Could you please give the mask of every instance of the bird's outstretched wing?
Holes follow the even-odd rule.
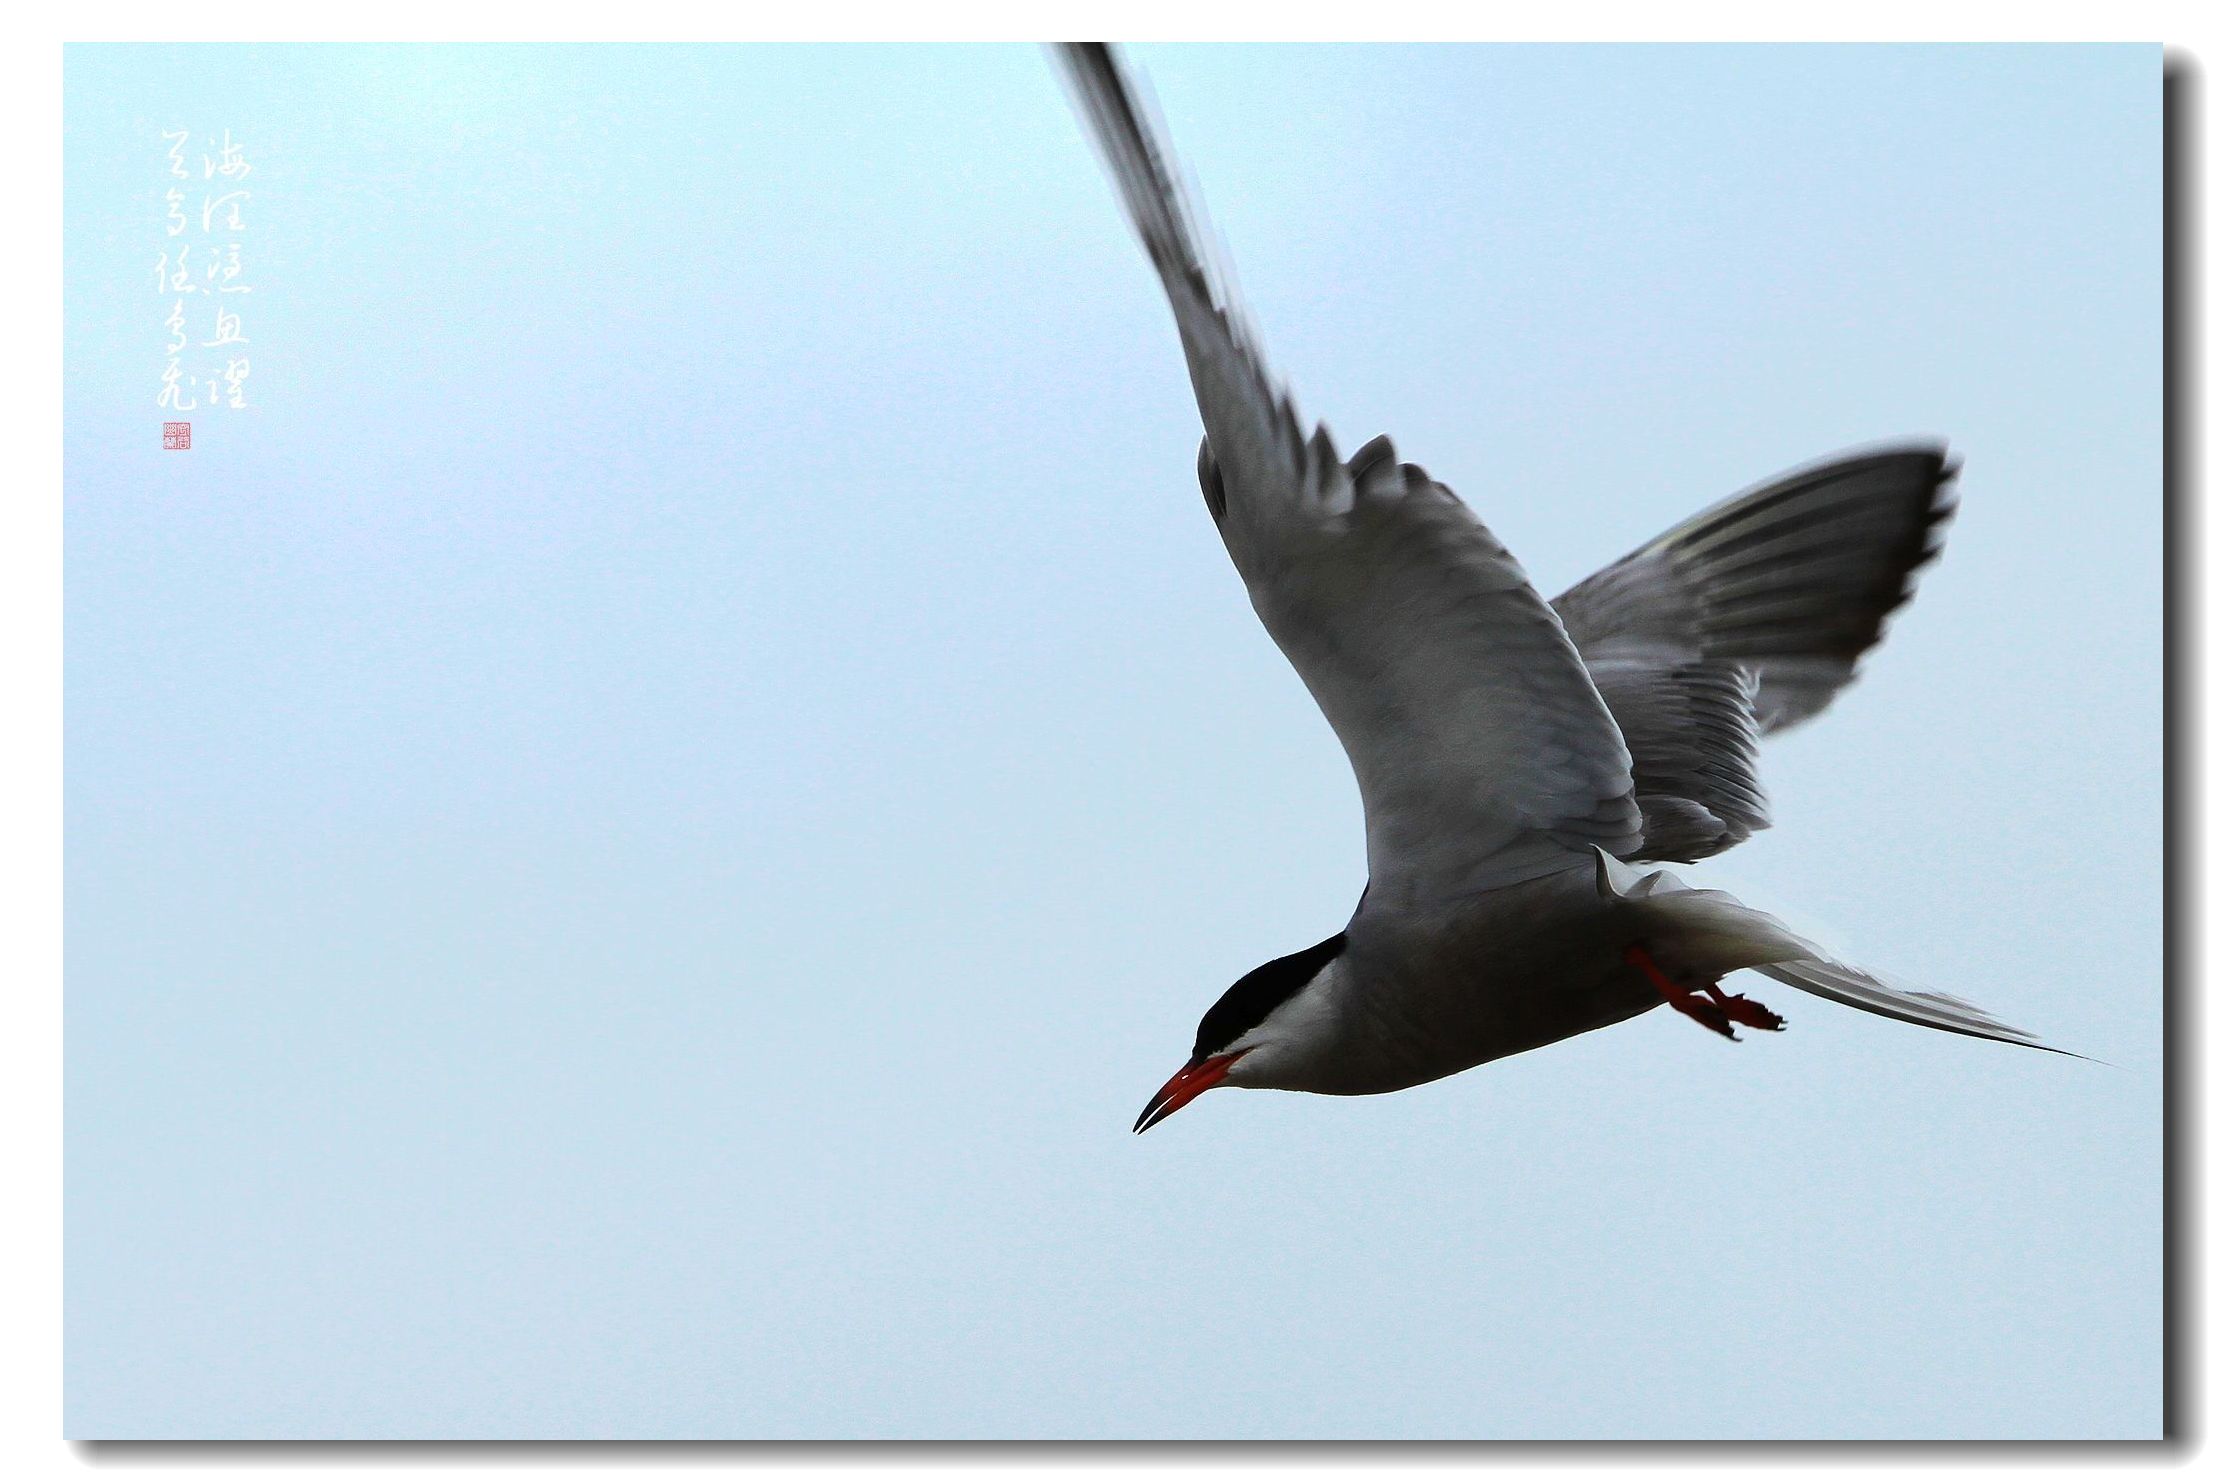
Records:
[[[1173,309],[1206,433],[1199,469],[1208,504],[1257,612],[1330,721],[1355,769],[1366,813],[1371,890],[1445,896],[1498,887],[1584,862],[1591,845],[1622,854],[1638,842],[1640,821],[1623,740],[1561,624],[1514,559],[1460,500],[1378,439],[1344,463],[1324,428],[1306,436],[1287,396],[1270,377],[1223,274],[1210,265],[1201,224],[1177,186],[1172,164],[1118,60],[1102,44],[1059,47],[1064,69]]]
[[[1756,772],[1756,739],[1817,715],[1852,680],[1860,657],[1879,640],[1886,618],[1910,598],[1916,572],[1937,556],[1943,527],[1953,511],[1954,464],[1938,445],[1922,443],[1842,456],[1794,471],[1708,509],[1572,588],[1553,603],[1631,749],[1645,838],[1628,857],[1689,861],[1722,851],[1768,824],[1767,808]]]

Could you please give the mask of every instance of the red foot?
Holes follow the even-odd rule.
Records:
[[[1728,1014],[1719,1004],[1703,998],[1678,984],[1663,973],[1643,947],[1632,945],[1624,953],[1626,962],[1642,971],[1670,1006],[1708,1028],[1728,1038],[1736,1040]]]
[[[1625,950],[1625,961],[1643,972],[1670,1006],[1726,1038],[1738,1040],[1731,1025],[1735,1023],[1766,1030],[1782,1030],[1784,1020],[1761,1004],[1739,995],[1724,995],[1713,982],[1701,985],[1705,998],[1670,979],[1642,947],[1634,945]]]
[[[1738,994],[1725,995],[1712,983],[1706,986],[1706,991],[1730,1020],[1739,1024],[1770,1031],[1781,1031],[1785,1025],[1783,1018],[1759,1003]]]

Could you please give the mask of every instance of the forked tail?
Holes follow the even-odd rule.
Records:
[[[2070,1055],[1960,999],[1933,991],[1894,985],[1879,977],[1838,961],[1773,918],[1721,891],[1694,889],[1664,870],[1644,873],[1597,849],[1597,885],[1602,898],[1617,901],[1629,929],[1654,955],[1709,981],[1742,967],[1846,1006],[1933,1029]]]
[[[2044,1043],[2029,1032],[2004,1023],[1976,1005],[1949,995],[1910,987],[1895,987],[1869,972],[1820,956],[1756,965],[1754,971],[1834,1002],[1924,1027],[2063,1054],[2075,1054]]]

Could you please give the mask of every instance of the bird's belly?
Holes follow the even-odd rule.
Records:
[[[1369,1022],[1360,1032],[1376,1040],[1379,1053],[1361,1058],[1369,1085],[1351,1088],[1361,1094],[1405,1088],[1624,1021],[1661,1004],[1661,998],[1642,974],[1625,962],[1611,913],[1589,899],[1564,910],[1546,909],[1473,934],[1454,932],[1402,963],[1379,962],[1370,989],[1356,996]]]

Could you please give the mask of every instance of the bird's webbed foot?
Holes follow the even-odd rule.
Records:
[[[1764,1006],[1739,994],[1724,994],[1714,982],[1702,983],[1700,993],[1686,987],[1665,974],[1643,947],[1632,944],[1624,953],[1625,962],[1640,970],[1671,1007],[1726,1038],[1737,1041],[1733,1023],[1766,1030],[1782,1030],[1784,1020]]]
[[[1706,984],[1704,989],[1727,1019],[1738,1024],[1769,1031],[1781,1031],[1785,1026],[1784,1019],[1760,1003],[1738,994],[1725,994],[1714,984]]]

